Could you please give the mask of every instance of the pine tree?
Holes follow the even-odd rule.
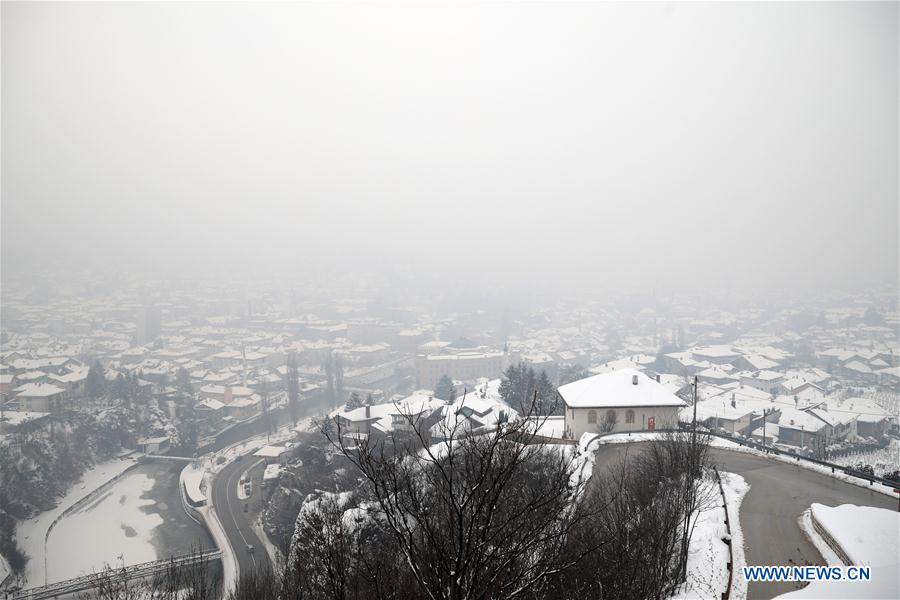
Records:
[[[193,387],[190,379],[190,375],[184,367],[180,367],[176,373],[176,388],[185,395],[189,396],[193,396]]]
[[[336,399],[335,404],[338,404],[343,401],[344,390],[343,383],[343,361],[341,355],[338,354],[335,358],[334,371],[335,387]]]
[[[363,406],[362,400],[360,396],[357,392],[352,392],[349,397],[347,401],[345,406],[345,410],[349,411]]]
[[[571,365],[568,365],[561,370],[559,381],[559,386],[564,385],[588,377],[589,373],[587,369],[580,365],[575,364]]]
[[[557,399],[557,394],[556,389],[546,372],[542,370],[536,379],[535,390],[537,397],[539,414],[543,416],[550,415],[563,415],[561,403]]]
[[[98,399],[103,396],[106,391],[106,380],[104,370],[99,360],[95,360],[89,370],[85,385],[85,390],[88,397],[94,399]]]
[[[299,376],[296,355],[292,350],[288,355],[286,379],[286,390],[288,397],[288,406],[291,419],[295,426],[299,418],[300,409],[299,404]]]
[[[446,401],[448,403],[454,402],[456,398],[456,392],[455,387],[451,379],[445,374],[438,381],[433,393],[434,398]]]
[[[334,375],[334,360],[333,356],[330,352],[324,362],[323,367],[326,377],[326,396],[331,408],[335,407]]]

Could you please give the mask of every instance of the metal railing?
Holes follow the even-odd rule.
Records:
[[[126,566],[110,571],[110,576],[120,580],[128,580],[144,578],[164,573],[172,567],[180,567],[221,558],[221,551],[217,549],[202,552],[198,552]],[[6,595],[7,600],[41,600],[86,590],[96,587],[98,580],[105,576],[103,572],[86,575],[42,586],[11,592]]]
[[[783,450],[770,446],[764,445],[749,439],[736,437],[719,432],[698,428],[698,433],[706,434],[730,441],[739,445],[756,449],[766,454],[775,454],[789,457],[798,461],[807,461],[825,467],[830,468],[832,473],[840,472],[869,481],[870,485],[876,483],[893,488],[900,488],[900,482],[869,474],[853,468],[806,456],[790,451]],[[690,431],[690,427],[683,429],[658,429],[651,431],[620,432],[598,433],[591,441],[615,435],[625,435],[629,433],[641,434],[650,433],[682,432]]]

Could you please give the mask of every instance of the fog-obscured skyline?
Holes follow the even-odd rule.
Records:
[[[4,276],[64,266],[134,270],[148,275],[327,271],[428,272],[449,280],[584,290],[664,286],[809,287],[898,284],[898,3],[702,4],[350,4],[2,3],[2,264]]]

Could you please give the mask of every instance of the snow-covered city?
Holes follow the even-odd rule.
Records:
[[[900,599],[900,151],[900,3],[350,3],[41,3],[2,2],[2,237],[0,283],[0,599],[195,600]]]

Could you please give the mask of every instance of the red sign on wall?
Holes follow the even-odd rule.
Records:
[[[647,422],[649,431],[650,430],[654,430],[655,428],[655,416],[649,416]]]

